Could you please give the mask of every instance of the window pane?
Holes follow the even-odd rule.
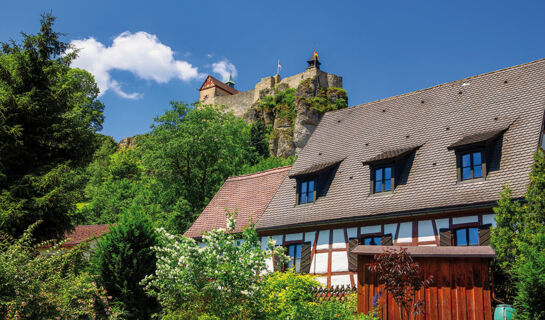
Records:
[[[371,245],[371,238],[364,238],[363,244],[366,245]]]
[[[481,152],[477,152],[473,153],[473,164],[475,165],[480,164],[482,163],[481,158]]]
[[[392,180],[388,179],[384,181],[384,191],[391,191],[391,181]]]
[[[307,192],[308,183],[306,182],[301,182],[301,186],[300,191],[302,194]]]
[[[295,258],[295,247],[293,246],[289,246],[288,249],[288,255],[293,258],[294,256]]]
[[[376,237],[372,238],[374,239],[374,245],[380,245],[381,243],[381,237]]]
[[[463,155],[462,156],[462,167],[470,167],[471,165],[471,159],[470,154],[465,154]]]
[[[300,196],[300,204],[302,204],[306,203],[307,195],[306,193],[301,193]]]
[[[301,259],[297,259],[295,262],[295,270],[293,270],[297,273],[301,272]]]
[[[302,245],[298,244],[297,246],[296,244],[295,251],[295,257],[296,259],[300,259],[301,257]]]
[[[469,245],[479,245],[479,235],[478,228],[474,227],[470,228],[468,228],[469,234]]]
[[[467,238],[466,229],[464,228],[460,229],[457,229],[456,232],[456,244],[459,246],[467,246]]]
[[[474,178],[478,178],[482,177],[482,165],[478,164],[480,165],[476,165],[473,169],[474,173]]]
[[[382,181],[378,180],[380,181],[376,181],[375,184],[375,193],[382,192]]]
[[[310,180],[312,181],[308,181],[308,192],[310,193],[314,191],[315,190],[314,187],[314,180]]]
[[[375,174],[375,181],[382,181],[382,170],[383,172],[382,168],[378,168],[380,169],[376,169]]]
[[[391,172],[392,168],[391,167],[387,167],[385,168],[384,169],[384,178],[385,180],[390,179],[391,179]]]
[[[463,168],[462,169],[462,180],[471,179],[471,167],[465,167]]]
[[[308,194],[308,198],[307,202],[309,203],[313,202],[314,193],[313,192],[309,192]]]

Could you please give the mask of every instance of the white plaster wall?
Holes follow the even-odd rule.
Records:
[[[318,274],[323,273],[327,273],[328,271],[328,259],[329,253],[318,253],[314,255],[314,258],[311,265],[311,273],[316,273]]]
[[[412,242],[412,222],[404,222],[399,224],[399,232],[397,240],[398,243],[408,243]]]
[[[332,248],[346,248],[346,242],[344,233],[344,229],[334,229],[333,232],[333,239]]]
[[[391,234],[393,239],[395,237],[397,228],[397,224],[395,223],[391,224],[388,224],[384,225],[384,234]]]
[[[344,252],[332,252],[332,272],[343,272],[348,271],[348,258],[347,253],[343,251]]]
[[[435,241],[435,234],[433,229],[433,225],[431,220],[420,220],[422,221],[418,221],[418,241]]]
[[[319,232],[316,249],[318,250],[325,249],[329,249],[330,231],[331,230],[321,230]]]
[[[496,227],[496,222],[494,218],[495,216],[495,214],[487,214],[482,216],[482,220],[483,224],[492,224],[492,227]]]
[[[443,219],[437,219],[435,220],[437,231],[440,232],[440,229],[445,228],[449,228],[449,219],[447,218]]]
[[[296,233],[292,234],[286,234],[285,241],[296,241],[303,240],[303,233]]]
[[[351,284],[350,277],[349,275],[333,275],[335,276],[331,276],[331,284],[332,286],[341,285],[349,285]]]
[[[315,239],[316,232],[314,231],[310,232],[306,232],[305,235],[305,242],[310,242],[311,244],[311,248],[313,247]]]
[[[361,233],[362,235],[372,233],[380,233],[381,231],[381,225],[376,225],[374,226],[367,226],[361,227]]]
[[[327,286],[327,277],[319,277],[315,278],[316,280],[317,281],[321,283],[325,286]]]
[[[464,217],[457,217],[453,218],[453,224],[458,224],[469,223],[478,222],[478,216],[468,216]]]

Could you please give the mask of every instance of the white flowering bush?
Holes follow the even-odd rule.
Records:
[[[157,256],[157,264],[156,273],[145,278],[142,283],[150,295],[156,296],[162,307],[162,318],[198,319],[204,317],[217,317],[221,319],[253,319],[260,313],[262,307],[259,302],[261,291],[261,276],[267,273],[266,260],[273,255],[285,260],[289,259],[284,255],[282,247],[274,247],[274,242],[268,242],[266,250],[261,250],[261,244],[254,226],[246,227],[241,234],[234,234],[236,214],[228,214],[227,229],[219,229],[204,233],[201,244],[192,239],[173,235],[159,229],[159,246],[154,248]]]

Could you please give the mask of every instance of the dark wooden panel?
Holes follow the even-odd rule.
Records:
[[[310,242],[306,242],[302,244],[301,249],[301,273],[306,274],[310,272],[311,260],[311,253],[312,249],[311,244]]]
[[[490,229],[491,225],[489,224],[485,225],[483,225],[479,227],[479,245],[483,246],[486,245],[490,245],[490,238],[491,234],[490,233]]]
[[[452,244],[452,233],[451,229],[446,228],[442,228],[441,230],[440,228],[440,246],[451,246]]]
[[[492,320],[492,313],[489,272],[488,274],[489,260],[476,258],[413,258],[420,264],[424,278],[433,275],[434,280],[430,288],[422,289],[415,293],[415,300],[423,300],[425,313],[415,316],[411,314],[410,319],[438,319],[442,320],[473,319]],[[396,320],[400,319],[401,313],[391,294],[384,291],[384,285],[377,283],[377,275],[364,268],[363,262],[368,263],[374,258],[370,256],[365,257],[360,256],[358,260],[358,311],[367,313],[373,309],[372,301],[377,292],[382,292],[382,297],[379,301],[380,307],[379,311],[382,319]]]
[[[349,271],[353,271],[353,272],[357,271],[357,263],[358,255],[350,252],[354,249],[359,245],[359,239],[357,238],[351,238],[353,239],[349,239],[349,253],[348,257],[349,267]]]

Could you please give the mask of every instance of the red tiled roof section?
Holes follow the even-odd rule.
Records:
[[[259,219],[282,182],[286,177],[292,166],[287,166],[263,171],[256,173],[228,178],[192,226],[183,234],[187,237],[200,237],[203,231],[208,231],[220,228],[226,228],[226,209],[231,212],[237,210],[238,214],[236,221],[237,225],[234,232],[241,232],[243,228],[249,224],[250,218],[255,223]]]
[[[75,226],[74,230],[66,235],[65,239],[67,239],[63,246],[67,247],[71,246],[75,246],[87,240],[92,238],[99,237],[109,232],[109,225],[105,224],[101,224],[99,225],[83,225]]]
[[[203,83],[199,90],[200,91],[216,86],[223,90],[232,95],[238,94],[240,92],[217,79],[209,75],[208,76]]]

